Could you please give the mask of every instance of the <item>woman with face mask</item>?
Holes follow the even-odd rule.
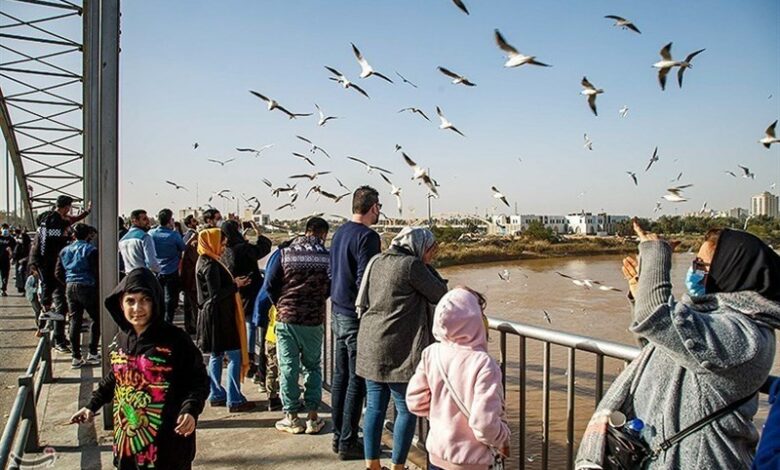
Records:
[[[775,352],[775,329],[780,328],[780,256],[758,238],[746,232],[725,229],[709,231],[685,279],[690,293],[678,301],[672,297],[670,275],[673,245],[654,234],[646,232],[635,223],[634,228],[640,241],[639,247],[640,261],[625,260],[623,269],[635,300],[632,322],[629,328],[644,345],[639,355],[615,380],[597,408],[584,434],[578,454],[576,468],[619,468],[610,464],[606,449],[607,435],[614,435],[616,413],[634,425],[633,430],[641,429],[641,439],[658,454],[641,468],[659,469],[715,468],[749,469],[759,435],[752,420],[757,410],[757,392],[769,375]],[[690,427],[698,422],[707,422],[702,428]]]

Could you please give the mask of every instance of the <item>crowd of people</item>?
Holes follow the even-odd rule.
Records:
[[[306,220],[305,233],[278,245],[272,254],[272,243],[254,223],[225,218],[215,209],[206,210],[201,221],[189,215],[179,225],[168,208],[157,212],[155,228],[145,210],[132,211],[129,228],[119,230],[120,283],[103,303],[120,332],[102,351],[110,357],[110,372],[98,385],[89,403],[71,418],[74,423],[90,422],[102,406],[114,403],[114,458],[118,468],[189,469],[196,454],[195,431],[204,406],[225,407],[232,413],[250,412],[258,406],[241,391],[248,378],[267,396],[267,410],[283,413],[275,428],[290,434],[318,434],[326,425],[319,413],[322,400],[323,348],[328,302],[334,343],[331,400],[334,452],[340,460],[364,460],[368,470],[383,470],[380,448],[387,408],[392,399],[395,411],[390,469],[405,469],[418,418],[427,419],[429,468],[465,470],[491,468],[509,455],[510,438],[499,366],[488,352],[487,298],[466,286],[450,286],[433,266],[438,245],[430,229],[405,227],[383,252],[380,236],[370,227],[378,221],[382,207],[377,190],[363,185],[353,193],[352,218],[332,233],[327,221],[317,216]],[[582,469],[780,468],[780,408],[772,407],[761,441],[754,423],[759,388],[766,382],[775,357],[775,329],[780,328],[780,256],[758,238],[743,231],[724,229],[708,233],[686,278],[687,295],[677,301],[671,294],[671,255],[674,244],[635,225],[640,254],[622,262],[634,313],[629,327],[642,345],[641,354],[615,380],[592,416],[581,442],[575,466]],[[0,274],[4,296],[12,259],[16,264],[16,287],[32,301],[40,334],[50,333],[57,351],[72,354],[72,368],[100,363],[97,249],[94,245],[95,229],[81,222],[90,210],[71,216],[72,198],[61,196],[55,210],[41,216],[34,240],[3,225],[0,241]],[[80,343],[85,311],[90,318],[90,341],[85,352]],[[182,327],[173,324],[179,309],[184,312]],[[774,403],[780,390],[775,382],[769,398]],[[65,335],[66,312],[70,316],[69,337]],[[258,263],[268,256],[264,272]]]

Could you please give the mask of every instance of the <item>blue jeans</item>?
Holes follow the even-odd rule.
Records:
[[[357,443],[359,422],[361,417],[362,405],[365,394],[365,381],[356,375],[357,337],[359,326],[359,319],[333,313],[331,323],[335,345],[334,364],[331,393],[332,397],[332,417],[334,432],[334,441],[338,446],[339,450],[346,450]]]
[[[219,401],[226,400],[228,406],[233,407],[242,404],[247,401],[240,391],[240,387],[241,379],[240,375],[241,365],[241,350],[235,350],[227,351],[222,354],[211,354],[209,359],[208,368],[208,373],[210,380],[210,388],[209,401]],[[221,383],[223,356],[228,357],[227,378],[227,392]]]
[[[158,274],[158,280],[164,292],[164,317],[166,322],[173,324],[176,309],[178,308],[179,296],[181,289],[181,280],[178,272],[174,272],[170,274]]]
[[[364,423],[364,444],[365,460],[379,459],[380,454],[382,430],[389,401],[392,396],[395,405],[396,413],[393,435],[392,464],[405,464],[415,432],[416,422],[416,416],[410,413],[405,402],[407,383],[383,383],[366,380],[367,400]]]

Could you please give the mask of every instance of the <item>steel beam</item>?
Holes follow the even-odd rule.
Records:
[[[83,69],[82,74],[84,78],[83,85],[83,155],[84,199],[85,203],[92,201],[98,202],[99,188],[99,174],[100,118],[99,107],[100,91],[99,87],[100,71],[100,5],[98,0],[84,0],[83,7],[84,11],[83,22]],[[87,217],[87,223],[97,227],[99,223],[99,211],[94,211]]]
[[[25,215],[26,221],[30,228],[34,228],[34,216],[32,208],[30,195],[26,181],[25,175],[18,144],[13,128],[7,106],[1,88],[0,89],[0,127],[4,136],[14,170],[15,178],[19,189]]]

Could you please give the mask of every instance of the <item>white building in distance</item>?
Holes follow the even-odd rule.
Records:
[[[605,236],[615,234],[619,223],[630,220],[630,216],[586,213],[578,213],[565,216],[559,215],[536,215],[532,214],[510,215],[494,215],[489,220],[488,235],[513,235],[520,234],[528,229],[529,224],[534,221],[541,222],[546,228],[550,228],[555,234],[573,234]]]
[[[780,198],[766,191],[751,198],[751,205],[750,216],[768,216],[774,218],[780,216],[778,207]]]

